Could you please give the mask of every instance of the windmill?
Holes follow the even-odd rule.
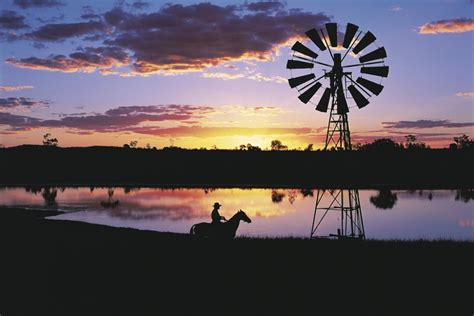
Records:
[[[389,74],[389,67],[385,65],[386,52],[384,47],[377,47],[376,38],[370,31],[364,32],[360,31],[358,26],[351,23],[346,24],[344,35],[338,33],[338,25],[334,23],[327,23],[324,28],[317,29],[313,28],[305,33],[309,41],[310,48],[297,40],[291,48],[293,52],[292,58],[288,60],[287,67],[291,72],[291,78],[288,80],[290,87],[298,91],[300,101],[306,104],[311,103],[316,106],[316,110],[325,113],[329,112],[329,118],[326,135],[324,150],[331,148],[337,150],[352,150],[348,119],[349,108],[363,108],[369,104],[369,98],[380,94],[383,89],[382,80]],[[366,238],[363,223],[358,190],[351,189],[347,190],[318,190],[311,232],[311,238],[316,237],[318,228],[329,211],[340,211],[340,226],[337,230],[337,235],[332,234],[328,236],[341,238],[345,237]],[[325,193],[328,193],[328,204],[323,206],[323,202]],[[321,96],[316,93],[322,91]],[[353,62],[345,60],[350,58]]]

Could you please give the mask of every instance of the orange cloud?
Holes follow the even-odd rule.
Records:
[[[454,19],[448,20],[443,20],[432,22],[426,23],[419,28],[419,34],[428,34],[451,33],[459,33],[466,32],[474,30],[474,20],[469,18],[458,18]]]
[[[459,92],[455,94],[456,96],[463,97],[474,97],[474,92]]]

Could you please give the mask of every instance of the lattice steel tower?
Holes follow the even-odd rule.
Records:
[[[365,96],[379,95],[383,88],[381,84],[364,78],[363,73],[381,78],[388,76],[389,67],[385,65],[384,60],[387,56],[385,49],[381,47],[366,53],[367,49],[374,46],[376,38],[371,32],[362,33],[356,25],[348,23],[343,39],[338,40],[338,25],[334,23],[327,23],[324,28],[317,29],[313,28],[305,33],[312,43],[316,45],[321,52],[328,50],[330,57],[329,64],[316,59],[319,55],[298,40],[292,47],[293,55],[287,63],[287,68],[291,70],[292,76],[288,81],[291,88],[296,88],[300,94],[298,98],[305,104],[310,102],[322,85],[321,80],[326,79],[329,83],[316,106],[316,111],[327,112],[330,100],[331,102],[327,131],[324,150],[352,150],[348,119],[349,107],[345,96],[348,90],[350,97],[358,108],[362,108],[369,104],[369,100]],[[365,238],[365,233],[358,189],[340,189],[334,190],[318,189],[310,237],[321,237],[318,230],[329,211],[339,213],[336,234],[330,233],[325,237],[348,238]],[[294,72],[312,70],[315,65],[322,66],[321,75],[317,77],[315,69],[308,74],[294,76]],[[349,55],[353,58],[357,58],[359,62],[355,64],[343,64],[344,59]],[[331,47],[336,50],[344,53],[333,53]],[[359,77],[355,80],[351,79],[355,75]],[[358,56],[363,50],[365,55]],[[351,72],[346,70],[353,68]]]

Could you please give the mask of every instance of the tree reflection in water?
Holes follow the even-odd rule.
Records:
[[[472,200],[474,200],[474,189],[459,189],[461,190],[456,190],[455,200],[457,201],[461,201],[465,203],[467,203]]]
[[[370,197],[370,201],[376,208],[381,209],[392,209],[396,203],[397,201],[397,195],[396,193],[392,193],[392,191],[387,189],[380,189],[377,195],[373,196]]]

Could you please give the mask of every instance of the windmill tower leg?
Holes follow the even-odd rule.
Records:
[[[365,233],[360,202],[359,193],[357,189],[344,189],[332,190],[318,189],[313,216],[310,238],[322,237],[318,235],[318,229],[329,212],[339,212],[339,226],[335,234],[330,234],[326,237],[365,239]],[[333,95],[330,113],[325,144],[324,149],[333,148],[336,150],[352,150],[347,114],[337,114],[337,100]]]

